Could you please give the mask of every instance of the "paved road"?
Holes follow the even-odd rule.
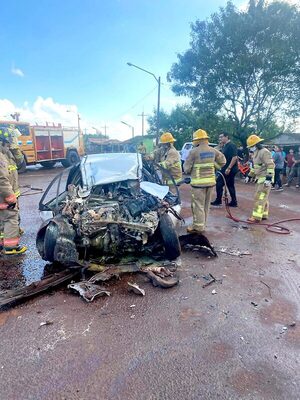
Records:
[[[113,296],[87,304],[64,288],[53,293],[40,296],[14,308],[0,313],[0,400],[29,399],[126,399],[133,400],[168,399],[172,400],[211,399],[300,399],[300,324],[299,311],[300,289],[299,223],[291,223],[292,234],[281,236],[266,232],[263,227],[239,225],[226,218],[224,208],[212,210],[207,235],[220,251],[217,260],[198,253],[183,253],[180,271],[180,286],[166,290],[153,287],[140,276],[125,277],[119,282],[109,285]],[[20,262],[0,260],[0,276],[2,288],[28,284],[42,276],[45,263],[41,261],[35,249],[35,234],[40,223],[37,211],[38,195],[23,197],[21,201],[22,225],[26,230],[23,240],[31,249]],[[291,188],[283,192],[271,194],[271,220],[299,217],[300,205],[300,191]],[[44,188],[58,170],[31,169],[21,177],[21,184]],[[253,186],[238,184],[239,207],[234,213],[244,218],[248,216],[252,202]],[[146,291],[146,296],[141,298],[127,292],[126,283],[128,279],[138,282]],[[189,190],[187,186],[181,188],[186,222],[190,221]],[[210,272],[224,282],[202,289],[203,276]],[[251,254],[239,256],[227,254],[233,250]],[[40,323],[49,320],[54,324],[40,327]]]

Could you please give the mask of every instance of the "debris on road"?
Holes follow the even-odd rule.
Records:
[[[204,234],[193,233],[191,234],[187,234],[179,236],[179,240],[182,248],[188,249],[189,250],[203,252],[203,251],[208,252],[215,257],[217,257],[217,254],[214,248],[210,243],[208,239]]]
[[[41,322],[39,326],[40,329],[43,325],[44,326],[52,325],[54,322],[47,320],[48,321]]]
[[[216,279],[210,272],[208,276],[203,276],[204,279],[209,280],[208,282],[202,285],[202,288],[204,288],[212,284],[213,283],[222,283],[222,279]]]
[[[214,288],[211,293],[211,294],[215,295],[213,294],[217,294],[217,292]]]
[[[270,298],[272,299],[271,288],[268,284],[261,280],[260,281],[261,283],[265,285],[268,289]]]
[[[252,306],[257,307],[258,305],[259,304],[253,301],[251,301],[251,305],[254,305]]]
[[[131,292],[136,293],[134,294],[145,296],[145,290],[141,288],[135,283],[127,282],[128,286],[129,284],[129,289],[127,289]]]
[[[67,269],[58,273],[52,274],[39,281],[35,282],[28,286],[21,288],[4,291],[0,293],[0,307],[3,306],[8,305],[16,301],[27,299],[37,294],[39,294],[53,288],[58,286],[75,278],[79,275],[79,269],[71,270]]]
[[[88,281],[82,281],[77,283],[72,283],[68,285],[68,288],[75,291],[79,293],[81,297],[88,302],[92,302],[97,296],[102,296],[104,295],[109,296],[112,294],[104,288],[94,284]]]
[[[163,278],[154,272],[150,270],[147,271],[147,276],[150,280],[154,287],[155,286],[159,286],[163,288],[170,288],[178,284],[179,280],[179,278],[171,275],[171,276]]]
[[[295,327],[296,326],[296,322],[294,321],[291,322],[287,325],[290,327]]]
[[[248,255],[253,255],[248,251],[243,251],[243,252],[236,249],[229,249],[225,247],[221,247],[221,248],[216,249],[216,251],[222,253],[234,256],[240,257]]]

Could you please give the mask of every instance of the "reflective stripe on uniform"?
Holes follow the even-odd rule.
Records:
[[[259,200],[263,200],[265,198],[266,194],[263,192],[262,191],[259,195]]]
[[[10,165],[8,165],[8,170],[11,171],[16,171],[17,170],[17,166],[12,164]]]
[[[195,165],[196,170],[197,168],[201,168],[199,169],[203,168],[212,167],[213,168],[215,164],[213,163],[201,163],[203,164],[199,164]]]
[[[214,185],[216,183],[214,163],[205,163],[201,164],[198,164],[194,165],[195,173],[196,176],[191,179],[191,185],[201,185],[212,184]]]
[[[175,181],[175,184],[179,184],[177,183],[181,182],[182,179],[174,179],[174,181],[173,183],[173,180],[169,180],[165,183],[168,185],[174,185],[174,183]]]
[[[191,180],[191,185],[195,185],[208,184],[212,184],[210,183],[215,184],[216,182],[215,177],[210,177],[208,178],[195,178]]]
[[[265,182],[266,178],[263,176],[264,177],[259,177],[257,181],[258,184],[261,184]]]
[[[18,198],[21,194],[20,190],[16,190],[18,191],[14,192],[15,196]]]

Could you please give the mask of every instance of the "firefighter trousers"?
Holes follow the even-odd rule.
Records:
[[[211,198],[214,191],[214,186],[210,187],[206,187],[200,188],[192,187],[192,198],[191,205],[193,217],[193,229],[200,231],[204,231],[206,226],[207,221],[210,207]]]
[[[263,183],[261,184],[257,184],[256,186],[256,190],[254,200],[254,206],[252,214],[252,217],[260,221],[264,218],[268,218],[269,210],[269,204],[268,200],[271,189],[271,185],[266,187]]]
[[[19,212],[17,204],[14,209],[8,209],[0,210],[0,244],[5,247],[9,248],[13,248],[19,246]]]

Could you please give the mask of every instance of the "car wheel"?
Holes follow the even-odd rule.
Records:
[[[181,252],[180,244],[177,233],[170,217],[167,213],[161,215],[159,225],[160,232],[162,237],[163,243],[165,249],[165,253],[166,257],[170,260],[173,260],[180,256]]]
[[[39,163],[45,168],[50,169],[54,167],[56,163],[56,161],[44,161]]]
[[[57,224],[53,222],[50,222],[46,228],[44,239],[44,259],[48,261],[53,262],[55,261],[54,257],[54,253],[56,244],[59,234],[59,228]]]

